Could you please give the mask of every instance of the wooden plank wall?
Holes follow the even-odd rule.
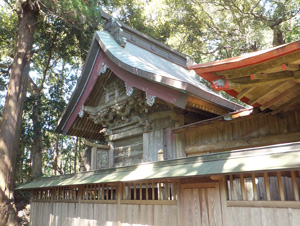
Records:
[[[284,208],[269,208],[247,207],[228,207],[228,221],[230,226],[275,226],[299,226],[300,222],[300,209]]]
[[[65,226],[69,225],[76,226],[129,226],[138,225],[143,226],[147,225],[158,226],[180,226],[180,217],[190,225],[221,226],[283,226],[298,226],[300,221],[300,208],[299,201],[278,201],[272,206],[272,201],[239,201],[235,202],[227,200],[227,186],[225,182],[217,184],[217,180],[213,188],[207,183],[194,183],[193,185],[183,184],[180,189],[181,193],[179,202],[171,204],[146,204],[150,200],[128,200],[134,203],[122,203],[120,199],[115,203],[99,203],[100,201],[85,200],[77,201],[66,200],[52,201],[48,200],[42,201],[33,201],[31,204],[31,213],[30,226]],[[222,221],[214,222],[218,218],[213,215],[222,216]],[[199,213],[203,211],[209,215],[205,215]],[[186,220],[186,216],[194,221]],[[212,211],[206,211],[209,207]],[[102,200],[105,201],[116,201],[114,200]],[[155,200],[161,202],[165,200]]]
[[[84,203],[79,204],[77,203],[55,202],[32,202],[31,207],[31,211],[30,226],[39,226],[43,225],[54,226],[65,226],[69,225],[76,226],[126,226],[136,225],[177,226],[177,205],[144,205],[124,204],[120,205],[120,213],[118,213],[118,204],[106,204]],[[118,215],[122,219],[118,223]]]
[[[275,144],[279,143],[299,141],[300,139],[300,110],[282,116],[276,115],[275,116],[270,113],[260,113],[228,121],[221,119],[213,121],[208,121],[198,125],[194,125],[184,128],[176,130],[174,132],[183,136],[183,140],[185,144],[185,151],[188,156],[231,150],[239,148],[244,148]]]

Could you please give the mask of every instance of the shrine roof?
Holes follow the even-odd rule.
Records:
[[[106,17],[107,21],[103,31],[96,32],[93,39],[80,79],[67,107],[64,112],[56,129],[56,132],[78,136],[81,136],[83,127],[77,128],[77,132],[70,132],[75,121],[80,121],[78,114],[83,110],[86,101],[93,90],[98,78],[105,76],[108,70],[123,80],[126,88],[136,88],[146,93],[147,100],[151,97],[158,98],[177,107],[184,109],[188,106],[192,107],[218,115],[220,115],[243,108],[242,106],[232,102],[217,94],[201,83],[201,78],[193,71],[187,69],[186,64],[190,61],[188,57],[127,26],[110,17]],[[96,127],[84,136],[92,139],[103,140],[103,136],[97,133],[102,129],[101,125],[89,126],[89,128]],[[81,125],[87,124],[88,119],[82,119],[86,122],[78,123]]]
[[[123,182],[144,180],[170,178],[181,178],[199,176],[199,177],[240,173],[248,173],[260,171],[262,172],[267,171],[286,170],[299,168],[300,164],[300,142],[294,142],[267,146],[236,150],[219,153],[208,154],[200,156],[190,157],[178,159],[147,163],[123,167],[90,171],[67,175],[38,178],[26,184],[21,185],[16,189],[29,189],[76,185],[99,183]]]
[[[274,111],[274,114],[281,112],[285,113],[293,110],[299,106],[300,102],[298,97],[300,93],[300,70],[299,66],[300,62],[300,41],[293,42],[268,49],[246,54],[240,56],[212,62],[188,66],[189,70],[194,70],[197,74],[211,83],[212,88],[216,91],[224,91],[247,104],[258,107],[263,111],[267,109]]]

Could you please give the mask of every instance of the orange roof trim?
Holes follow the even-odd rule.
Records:
[[[198,74],[201,73],[217,72],[220,71],[230,70],[260,63],[271,60],[278,57],[289,54],[296,51],[300,51],[300,40],[294,42],[282,45],[268,49],[259,51],[235,57],[217,61],[200,64],[189,66],[188,65],[188,69],[195,70]]]

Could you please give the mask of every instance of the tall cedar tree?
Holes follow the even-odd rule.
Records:
[[[24,69],[29,62],[33,43],[34,41],[34,32],[38,19],[39,11],[39,7],[37,3],[33,1],[25,1],[21,3],[21,8],[18,14],[19,18],[18,39],[16,52],[11,70],[5,103],[0,128],[0,225],[17,225],[17,219],[16,212],[13,200],[14,185],[16,169],[16,162],[19,148],[19,144],[21,125],[21,116],[23,108],[25,84],[26,79],[25,74],[26,74]]]

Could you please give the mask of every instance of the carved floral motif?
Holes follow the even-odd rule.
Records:
[[[126,83],[125,84],[126,90],[126,94],[127,96],[131,96],[133,93],[133,87],[129,85]]]
[[[108,67],[106,64],[102,63],[99,73],[99,75],[103,74],[107,71]]]
[[[146,94],[146,102],[149,106],[153,106],[154,105],[156,96],[148,94],[147,92]]]

